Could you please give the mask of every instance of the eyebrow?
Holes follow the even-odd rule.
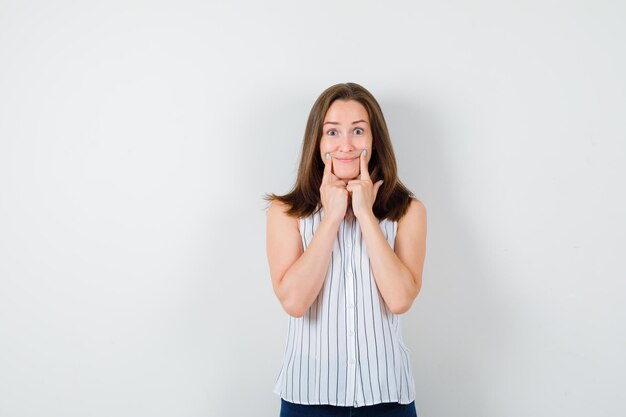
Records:
[[[368,124],[368,122],[364,120],[360,119],[362,120],[359,120],[352,122],[353,125],[359,123],[364,123]],[[324,125],[328,124],[339,125],[339,123],[337,122],[328,121],[323,124]]]

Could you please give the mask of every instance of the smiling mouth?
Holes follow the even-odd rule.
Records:
[[[339,162],[350,162],[355,160],[359,157],[349,158],[339,158],[335,157],[335,160]]]

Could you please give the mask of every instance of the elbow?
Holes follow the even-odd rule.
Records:
[[[390,311],[394,314],[398,315],[406,313],[411,307],[412,305],[412,300],[407,300],[407,301],[395,303],[391,304],[388,306]]]
[[[421,289],[421,285],[415,285],[405,296],[400,299],[396,300],[388,305],[389,309],[392,313],[397,315],[406,313],[411,307],[415,299],[419,293]]]
[[[307,309],[300,303],[294,300],[288,298],[284,298],[279,300],[280,301],[284,311],[290,316],[296,318],[303,317],[306,313]]]
[[[275,285],[274,288],[275,293],[284,311],[290,316],[295,318],[299,318],[305,315],[308,309],[308,307],[303,300],[298,297],[298,294],[293,292],[281,285]]]
[[[287,305],[282,303],[283,309],[289,316],[296,318],[300,318],[304,316],[307,310],[293,306]]]

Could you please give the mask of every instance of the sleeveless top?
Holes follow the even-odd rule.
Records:
[[[409,352],[402,340],[400,317],[389,310],[377,288],[366,248],[357,218],[341,221],[332,252],[329,266],[322,289],[304,316],[297,318],[289,316],[287,341],[280,372],[273,391],[285,400],[293,403],[358,407],[386,402],[411,403],[415,397]],[[312,215],[298,220],[304,251],[310,242],[323,216],[323,207]],[[380,227],[390,246],[394,249],[397,221],[379,220]]]

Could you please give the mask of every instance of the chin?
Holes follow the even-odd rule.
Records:
[[[358,177],[358,172],[356,173],[335,173],[336,176],[340,179],[347,181],[355,179]]]

